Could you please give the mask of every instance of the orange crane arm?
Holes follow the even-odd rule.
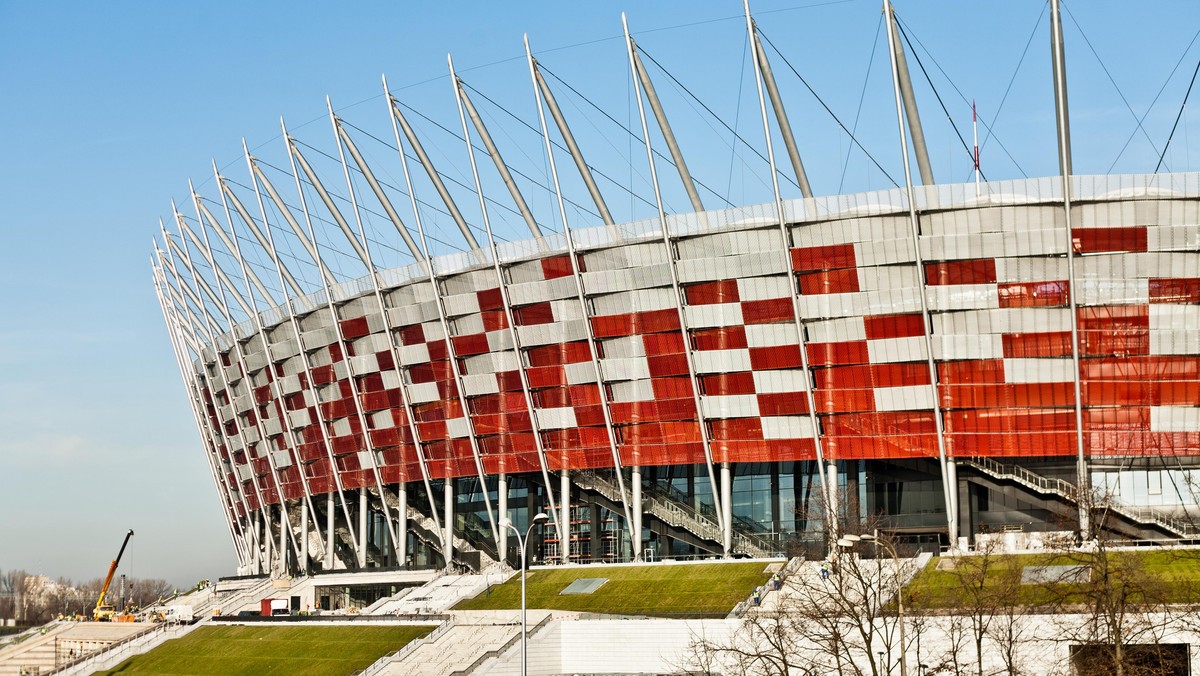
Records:
[[[111,563],[103,586],[96,604],[96,608],[102,607],[116,570],[122,557],[129,540],[133,536],[134,532],[131,528],[126,535],[116,558]]]

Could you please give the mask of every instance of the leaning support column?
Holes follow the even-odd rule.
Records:
[[[498,515],[501,523],[504,523],[504,519],[509,519],[508,508],[508,475],[502,471],[498,476],[497,490],[498,504]],[[508,528],[502,526],[499,530],[499,536],[497,542],[497,553],[500,563],[507,563],[507,554],[508,548],[507,541],[507,537]]]
[[[358,517],[358,565],[360,569],[366,567],[367,559],[367,526],[368,504],[367,494],[365,489],[359,488],[359,494]]]
[[[677,169],[694,211],[698,213],[705,210],[685,161],[647,71],[641,60],[635,41],[630,37],[626,26],[626,39],[632,65],[634,69],[636,78],[646,92],[646,96]],[[641,101],[640,94],[638,100],[640,109]],[[625,17],[622,13],[622,20],[625,24]]]
[[[559,519],[561,535],[560,542],[560,559],[563,564],[568,563],[570,559],[571,530],[570,525],[570,484],[569,471],[564,468],[560,475],[560,501],[561,515]]]
[[[301,547],[301,555],[300,572],[304,574],[308,573],[310,569],[309,558],[309,511],[306,509],[301,509],[301,529],[302,537],[300,545]]]
[[[898,33],[898,27],[890,0],[885,0],[885,12],[887,16],[889,45],[893,48],[895,71],[912,140],[922,185],[933,185],[935,181],[931,167],[922,127],[903,48]]]
[[[639,69],[640,60],[637,56],[636,47],[629,33],[626,17],[622,13],[622,22],[629,60],[634,82],[634,88],[648,161],[651,180],[654,190],[659,224],[671,275],[678,319],[683,338],[689,338],[687,321],[683,307],[683,296],[676,265],[677,261],[668,226],[652,150],[639,82],[644,78],[644,69]],[[713,494],[715,510],[718,515],[724,514],[714,466],[710,436],[705,422],[702,403],[697,385],[698,380],[691,347],[685,351],[689,378],[691,382],[698,426],[705,454],[705,463]],[[697,195],[693,200],[693,205],[699,213],[703,208]],[[675,143],[664,126],[664,135],[670,138],[669,145]],[[730,529],[730,523],[719,523],[721,529]],[[686,175],[686,167],[680,164],[681,175]],[[685,179],[685,184],[691,185],[690,176]],[[665,124],[665,117],[660,120],[660,125]],[[683,161],[680,154],[676,160]],[[679,151],[673,147],[673,154]],[[723,522],[723,518],[719,516],[718,521]],[[694,185],[689,194],[694,193]]]
[[[327,571],[332,570],[335,558],[334,554],[335,544],[335,500],[332,492],[326,494],[326,521],[327,543],[325,555],[324,569]]]
[[[461,126],[481,211],[481,215],[496,277],[514,356],[519,364],[517,371],[525,404],[530,414],[530,423],[541,472],[550,505],[550,513],[560,534],[560,540],[563,536],[563,524],[559,519],[550,479],[547,460],[537,413],[531,393],[526,369],[522,366],[522,345],[516,323],[508,287],[500,262],[500,255],[490,223],[490,219],[466,120],[468,111],[473,110],[454,71],[452,60],[447,57],[452,81],[456,83],[454,91],[460,115]],[[529,212],[513,183],[510,187],[515,201],[524,209],[523,213]],[[487,138],[490,149],[494,147]],[[502,526],[498,531],[506,530]],[[498,164],[504,164],[497,159]]]
[[[827,482],[825,490],[829,516],[835,521],[827,530],[833,537],[840,533],[840,507],[838,497],[839,486],[837,461],[829,460],[825,475]]]
[[[771,93],[777,120],[791,159],[802,191],[807,198],[811,196],[802,165],[780,100],[749,9],[749,0],[744,0],[747,27],[755,57],[756,82],[765,141],[770,168],[781,240],[780,253],[783,259],[783,269],[788,270],[790,297],[802,371],[805,375],[805,397],[812,429],[816,466],[824,486],[825,482],[824,466],[825,454],[822,433],[814,392],[814,384],[808,354],[807,338],[803,322],[802,308],[799,300],[796,275],[792,271],[790,256],[791,236],[789,232],[779,183],[772,138],[763,95],[764,82]],[[837,518],[829,512],[826,516],[826,535],[831,546],[839,538]]]
[[[641,468],[634,465],[631,469],[631,501],[630,508],[632,515],[631,536],[633,548],[632,556],[635,561],[642,561],[642,518],[643,514],[642,507],[642,481]]]
[[[727,556],[732,552],[732,541],[733,537],[732,528],[732,486],[733,480],[731,463],[724,461],[721,465],[721,485],[724,513],[723,520],[722,546]]]
[[[584,322],[591,363],[601,406],[616,480],[625,518],[626,531],[630,533],[630,543],[636,557],[638,546],[632,535],[634,520],[626,489],[616,433],[613,425],[609,398],[605,393],[604,380],[594,328],[590,319],[591,315],[582,284],[582,277],[573,235],[567,215],[547,126],[539,88],[536,84],[537,73],[527,35],[524,40],[527,59],[534,84],[533,91],[548,163],[550,168],[555,197],[560,216],[577,299]]]
[[[803,198],[811,198],[813,194],[799,153],[788,117],[767,57],[757,33],[756,25],[751,19],[751,36],[757,57],[755,61],[771,102],[773,111]],[[748,0],[746,6],[748,16]]]
[[[451,64],[451,75],[461,102],[471,120],[487,151],[501,176],[526,224],[535,239],[541,242],[543,237],[540,229],[512,176],[484,124],[467,93],[464,83],[455,75]]]
[[[281,493],[279,507],[279,522],[280,526],[278,550],[279,554],[278,559],[278,570],[281,575],[287,574],[288,570],[287,559],[287,549],[286,542],[287,536],[290,531],[290,522],[287,514],[285,501]]]
[[[473,251],[478,250],[479,246],[456,204],[413,130],[400,110],[398,101],[390,95],[387,89],[386,77],[383,83],[393,124],[399,126],[426,172],[469,247]],[[403,162],[404,155],[403,149],[397,137],[397,146]],[[411,194],[411,180],[409,180],[410,188]]]
[[[937,436],[937,448],[947,514],[948,538],[952,548],[957,544],[958,526],[953,513],[954,508],[953,487],[948,476],[945,431],[938,385],[938,374],[934,357],[932,335],[932,324],[927,295],[928,287],[920,238],[920,227],[917,213],[916,194],[911,172],[907,140],[904,129],[904,97],[900,74],[902,56],[891,9],[890,0],[884,0],[884,9],[888,17],[887,25],[895,102],[900,141],[905,177],[911,237],[916,267],[922,313],[927,366],[929,374],[932,405]],[[910,113],[910,127],[913,132],[915,145],[919,119],[916,127],[911,127],[912,118]]]
[[[446,569],[451,569],[452,565],[454,550],[453,529],[455,517],[455,501],[453,481],[453,477],[446,477],[444,480],[444,522],[445,526],[444,545],[444,554]]]
[[[1080,345],[1074,263],[1075,252],[1071,217],[1072,205],[1070,176],[1072,172],[1071,148],[1065,65],[1065,58],[1059,0],[1051,0],[1051,34],[1059,158],[1062,184],[1069,291],[1068,295],[1071,321],[1073,375],[1077,452],[1077,479],[1079,494],[1077,498],[1081,537],[1087,540],[1093,539],[1090,522],[1091,480],[1085,453],[1085,440],[1082,409],[1083,405],[1080,375]]]
[[[397,560],[397,565],[406,566],[408,561],[408,497],[407,482],[400,482],[397,489],[398,507],[399,516],[397,539],[395,544],[395,548]]]
[[[566,146],[605,225],[613,226],[615,222],[585,160],[563,115],[552,92],[541,73],[537,61],[530,54],[529,58],[535,81],[557,126]],[[528,50],[528,42],[526,38],[526,45]]]

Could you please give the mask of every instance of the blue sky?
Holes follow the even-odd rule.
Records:
[[[378,79],[385,72],[398,99],[452,129],[459,124],[444,65],[449,51],[468,84],[527,123],[537,124],[520,37],[527,31],[540,62],[614,117],[637,128],[619,22],[624,9],[639,45],[756,148],[764,148],[739,2],[352,3],[334,10],[329,3],[22,3],[0,0],[0,187],[0,566],[84,579],[101,575],[126,528],[136,530],[123,571],[183,583],[233,572],[234,558],[150,282],[150,243],[173,198],[187,204],[187,178],[212,197],[211,159],[237,181],[247,180],[239,149],[242,137],[265,161],[285,166],[278,117],[285,116],[294,135],[315,148],[335,154],[323,97],[352,125],[368,159],[393,186],[401,181],[395,153],[364,134],[392,138]],[[1200,53],[1200,44],[1184,54],[1200,23],[1200,5],[1188,2],[1153,3],[1075,2],[1066,21],[1076,173],[1152,172],[1159,155],[1139,132],[1121,154],[1139,115],[1154,147],[1162,148]],[[1050,175],[1057,171],[1046,18],[1040,0],[958,3],[908,0],[897,7],[941,96],[969,142],[970,112],[950,81],[992,121],[1011,79],[1013,84],[984,153],[984,170],[992,179]],[[752,5],[762,30],[848,126],[858,120],[859,139],[894,178],[902,177],[886,54],[876,1],[761,0]],[[704,193],[707,207],[769,200],[765,166],[651,63],[652,73],[693,171],[715,194]],[[876,189],[891,185],[849,142],[777,55],[771,55],[811,181],[818,195]],[[618,219],[649,217],[652,210],[616,184],[649,198],[644,150],[586,102],[556,86],[588,159],[614,178],[602,186]],[[932,160],[940,183],[969,180],[967,157],[910,54]],[[509,163],[542,182],[546,169],[539,138],[490,102],[474,95]],[[417,127],[443,173],[468,180],[463,144],[418,117]],[[1198,121],[1189,113],[1181,123],[1166,164],[1174,171],[1195,169],[1188,131]],[[521,179],[538,219],[558,228],[550,194]],[[667,201],[677,211],[686,203],[668,166],[659,165]],[[498,206],[492,214],[501,237],[521,237],[519,222]],[[308,150],[329,185],[346,193],[338,167]],[[468,219],[478,222],[478,205],[468,192],[454,188]],[[457,241],[449,225],[430,214],[431,231],[451,244]],[[485,194],[507,204],[493,177],[487,178]],[[566,177],[568,195],[582,203],[587,197]],[[1034,39],[1014,80],[1013,75],[1031,33]],[[396,252],[384,264],[407,262]]]

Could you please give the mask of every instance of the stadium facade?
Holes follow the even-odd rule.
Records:
[[[1064,177],[954,185],[933,184],[901,48],[888,30],[906,182],[900,189],[852,195],[812,197],[767,61],[749,20],[764,128],[775,119],[803,197],[720,210],[704,210],[632,38],[626,41],[645,136],[648,113],[661,131],[695,210],[643,221],[614,223],[534,58],[529,58],[544,138],[553,124],[605,223],[591,227],[545,232],[536,224],[459,78],[454,77],[465,136],[471,123],[532,231],[529,240],[497,243],[481,202],[487,240],[479,244],[394,98],[387,96],[397,144],[417,159],[464,236],[465,253],[432,257],[413,197],[414,223],[404,222],[339,119],[330,112],[346,172],[357,171],[374,198],[411,251],[414,264],[380,268],[356,215],[344,214],[285,128],[291,171],[319,200],[288,202],[247,151],[250,195],[218,173],[216,202],[193,195],[194,217],[175,212],[176,229],[155,245],[154,281],[242,571],[347,569],[455,562],[476,568],[517,554],[504,518],[522,532],[538,511],[553,517],[531,546],[537,559],[581,561],[782,552],[870,519],[929,547],[956,546],[985,531],[1105,530],[1136,539],[1194,536],[1187,518],[1200,431],[1200,174],[1078,177],[1070,173],[1065,83],[1056,77]],[[312,228],[317,212],[370,274],[340,281],[323,261]],[[315,290],[296,281],[272,231],[290,232],[321,273]],[[907,168],[909,137],[915,144],[922,186]],[[244,246],[269,263],[256,271]]]

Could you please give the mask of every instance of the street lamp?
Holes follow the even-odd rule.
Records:
[[[504,517],[500,522],[500,527],[512,530],[516,536],[518,540],[521,563],[521,649],[520,670],[521,676],[527,676],[527,647],[526,614],[526,548],[532,529],[536,526],[546,523],[549,519],[548,515],[544,513],[538,513],[532,519],[525,533],[525,538],[521,537],[520,531],[515,527],[510,519]]]

